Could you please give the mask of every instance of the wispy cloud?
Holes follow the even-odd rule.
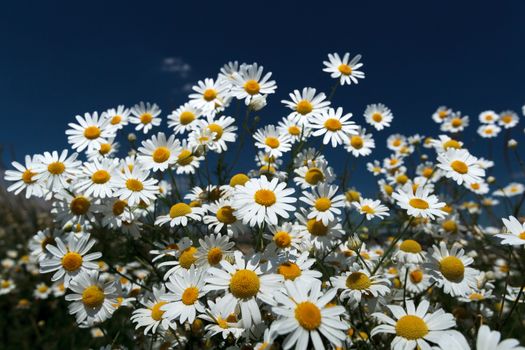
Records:
[[[167,57],[162,60],[161,69],[162,71],[170,73],[175,74],[182,78],[186,78],[191,71],[191,66],[187,63],[180,57]]]

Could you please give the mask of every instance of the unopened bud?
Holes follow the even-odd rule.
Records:
[[[362,243],[359,237],[355,234],[352,235],[352,236],[348,238],[347,245],[347,247],[351,250],[355,251],[361,247]]]
[[[497,179],[493,176],[489,176],[487,179],[487,183],[491,184],[492,182],[493,184],[496,180]]]
[[[133,133],[129,133],[128,136],[128,140],[129,142],[133,142],[136,141],[137,138],[135,134]]]
[[[261,95],[259,96],[253,97],[249,105],[249,108],[254,111],[258,111],[265,107],[267,103],[266,102],[266,95]]]
[[[517,147],[518,143],[515,139],[510,139],[507,144],[508,148],[515,149]]]

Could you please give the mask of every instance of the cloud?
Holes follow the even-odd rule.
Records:
[[[162,60],[161,69],[162,71],[170,73],[175,74],[182,78],[186,78],[191,70],[191,66],[187,63],[180,57],[167,57]]]

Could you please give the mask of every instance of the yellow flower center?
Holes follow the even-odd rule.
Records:
[[[120,123],[122,119],[120,115],[117,115],[113,116],[110,122],[112,125],[116,125]]]
[[[101,307],[103,303],[105,298],[104,291],[99,286],[95,285],[91,285],[85,289],[84,290],[82,294],[82,301],[85,306],[91,308],[96,308]]]
[[[459,149],[461,148],[461,144],[457,141],[452,139],[450,139],[443,144],[443,148],[446,150],[450,148]]]
[[[361,194],[357,191],[352,190],[348,190],[345,194],[346,200],[350,202],[355,202],[360,200],[361,196]]]
[[[170,157],[171,152],[170,151],[167,147],[161,146],[162,147],[157,147],[154,151],[152,155],[153,160],[157,163],[162,163],[167,161]]]
[[[473,183],[470,185],[471,189],[475,190],[479,190],[480,188],[480,184],[478,183]]]
[[[177,158],[177,163],[182,166],[185,166],[190,164],[193,160],[192,152],[189,150],[185,149],[181,151]]]
[[[240,173],[233,176],[230,181],[230,186],[233,187],[239,185],[243,186],[248,180],[249,182],[249,177],[246,175],[242,173]]]
[[[273,240],[276,246],[282,249],[282,248],[286,248],[290,247],[292,240],[292,239],[289,233],[284,231],[280,231],[274,234]]]
[[[445,278],[451,281],[455,282],[459,282],[463,280],[465,267],[461,259],[454,256],[447,256],[441,260],[439,266],[441,272]]]
[[[430,178],[431,177],[433,173],[433,169],[431,168],[426,168],[422,171],[422,175],[426,178]]]
[[[371,118],[372,118],[372,120],[378,123],[382,121],[383,119],[383,117],[381,113],[377,112],[373,114]]]
[[[254,95],[258,94],[260,90],[260,86],[258,82],[255,80],[249,80],[245,82],[244,87],[245,91],[250,95]]]
[[[24,183],[29,184],[33,183],[37,180],[33,180],[33,176],[37,175],[29,169],[26,169],[22,174],[21,178]]]
[[[214,140],[217,141],[217,140],[221,139],[222,136],[224,131],[222,127],[222,126],[219,125],[215,123],[212,123],[208,125],[208,129],[212,132],[216,134]]]
[[[186,269],[190,269],[191,265],[193,265],[196,260],[195,254],[197,251],[196,247],[191,246],[184,250],[181,254],[179,258],[179,262],[180,266]]]
[[[363,205],[361,208],[361,212],[363,213],[370,214],[374,214],[375,212],[375,210],[371,207],[368,205]]]
[[[468,168],[467,164],[463,162],[458,160],[454,160],[450,165],[452,169],[458,173],[462,174],[466,174],[468,172]]]
[[[49,244],[55,244],[55,239],[53,237],[47,236],[41,241],[41,249],[45,251],[46,246]]]
[[[325,197],[319,197],[315,202],[315,207],[318,211],[322,211],[323,212],[331,208],[331,201],[329,198]]]
[[[302,274],[302,272],[298,265],[294,263],[290,262],[284,262],[278,266],[277,271],[280,274],[287,280],[294,280]]]
[[[423,337],[428,334],[428,327],[424,320],[418,316],[412,315],[405,315],[398,320],[395,327],[396,335],[400,336],[406,339],[413,340],[419,339]]]
[[[61,162],[57,161],[55,162],[53,162],[48,165],[47,169],[50,173],[54,175],[58,175],[62,174],[65,170],[65,164]]]
[[[152,114],[148,113],[145,113],[141,115],[140,118],[141,123],[145,125],[151,123],[151,122],[153,119],[153,118]]]
[[[96,126],[90,126],[84,129],[84,137],[90,140],[92,140],[96,139],[100,136],[101,132],[100,128]]]
[[[9,288],[11,286],[11,282],[8,280],[2,280],[1,285],[1,287],[5,289],[5,288]]]
[[[313,106],[310,101],[306,100],[300,100],[296,107],[296,110],[299,114],[304,115],[308,114],[308,113],[312,112],[313,108]]]
[[[295,311],[295,317],[300,325],[305,329],[310,331],[317,329],[321,324],[321,311],[316,305],[308,301],[297,304]]]
[[[338,119],[332,118],[328,118],[324,123],[324,127],[328,130],[334,132],[338,131],[342,129],[342,125],[341,123]]]
[[[234,273],[230,281],[229,287],[232,294],[237,298],[245,299],[250,298],[254,296],[259,292],[260,286],[260,281],[258,277],[255,272],[246,269],[242,269]]]
[[[122,214],[124,211],[127,205],[127,202],[122,200],[116,200],[113,204],[112,208],[112,212],[114,216],[118,216]]]
[[[451,121],[451,125],[456,128],[462,125],[462,120],[459,118],[453,118]]]
[[[170,210],[169,214],[171,218],[173,218],[185,216],[191,213],[192,211],[191,207],[188,204],[184,203],[177,203],[170,208]]]
[[[100,145],[99,153],[102,155],[104,155],[108,154],[111,150],[111,144],[109,143],[104,143]]]
[[[345,64],[340,64],[338,68],[339,72],[343,74],[343,75],[347,75],[347,76],[352,74],[352,69],[349,65]]]
[[[442,227],[445,231],[450,232],[456,232],[457,230],[457,225],[455,221],[451,220],[447,220],[442,223]]]
[[[301,132],[301,130],[298,126],[294,125],[293,125],[288,128],[289,135],[290,134],[294,136],[299,136]]]
[[[192,305],[197,301],[199,293],[199,289],[196,287],[192,286],[185,289],[183,293],[181,298],[182,302],[186,305]]]
[[[213,266],[219,264],[223,257],[223,251],[218,247],[213,247],[208,251],[207,258],[209,264]]]
[[[156,321],[160,321],[162,319],[162,315],[163,315],[165,311],[161,310],[161,307],[167,303],[168,302],[163,301],[159,301],[161,302],[158,302],[151,307],[151,318]]]
[[[475,301],[479,301],[484,299],[484,296],[482,294],[474,292],[475,293],[473,293],[469,295],[469,299]]]
[[[91,202],[85,197],[80,195],[80,196],[75,197],[70,203],[70,209],[73,214],[78,215],[83,215],[87,213],[91,205]]]
[[[61,261],[62,267],[66,270],[70,272],[76,271],[77,270],[81,267],[83,260],[82,256],[79,253],[75,252],[68,252],[62,257]]]
[[[44,293],[48,291],[49,289],[46,285],[42,285],[37,288],[37,289],[40,293]]]
[[[420,244],[416,241],[415,240],[407,239],[400,244],[400,249],[404,252],[412,253],[416,254],[421,252],[422,248]]]
[[[511,115],[506,115],[502,116],[500,120],[505,124],[507,124],[511,123],[513,119]]]
[[[317,221],[314,217],[313,219],[309,219],[306,224],[307,229],[310,234],[316,236],[325,236],[328,232],[328,227],[323,224],[322,221]]]
[[[141,181],[137,179],[133,179],[131,178],[126,180],[126,187],[131,191],[138,192],[142,191],[144,187]]]
[[[259,189],[261,190],[257,190],[254,196],[254,199],[257,204],[267,207],[269,207],[275,204],[276,202],[276,196],[274,192],[270,190],[264,189]]]
[[[387,184],[386,183],[383,187],[383,188],[385,192],[388,196],[391,196],[394,190],[392,186]]]
[[[409,205],[417,209],[419,209],[424,210],[429,208],[429,203],[426,201],[422,199],[418,198],[413,198],[409,200]]]
[[[316,185],[324,180],[324,175],[322,171],[318,168],[315,167],[308,169],[304,177],[306,182],[311,185]]]
[[[185,111],[181,113],[179,117],[180,123],[183,125],[187,125],[194,121],[196,118],[195,114],[189,111]]]
[[[408,178],[409,179],[407,175],[403,174],[396,176],[396,182],[400,184],[404,184],[408,182]]]
[[[365,274],[361,272],[353,272],[347,277],[346,282],[346,286],[351,289],[356,290],[364,290],[368,289],[371,285],[372,284],[368,276]]]
[[[417,284],[421,282],[423,278],[423,272],[420,270],[413,270],[415,271],[410,272],[409,276],[412,283]]]
[[[353,135],[352,137],[351,135],[350,142],[351,146],[356,149],[360,149],[363,147],[364,143],[364,142],[362,137],[358,135]]]
[[[110,179],[111,177],[108,171],[104,170],[98,170],[93,173],[91,179],[92,177],[92,182],[96,184],[102,184],[107,183]]]
[[[521,239],[524,240],[525,240],[525,231],[521,233],[517,236]]]
[[[226,224],[231,224],[237,221],[236,217],[233,215],[234,209],[230,206],[223,206],[217,210],[216,216],[219,221]]]
[[[278,148],[280,144],[279,139],[275,137],[266,137],[265,142],[265,144],[269,147],[273,149]]]
[[[212,89],[206,89],[203,94],[203,98],[208,102],[214,101],[217,96],[217,94],[216,90]]]

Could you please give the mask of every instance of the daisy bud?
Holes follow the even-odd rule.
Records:
[[[129,133],[127,139],[128,137],[128,141],[131,142],[132,142],[136,141],[136,137],[137,138],[135,134],[133,133]]]
[[[347,246],[349,249],[354,251],[361,247],[362,243],[359,237],[355,234],[352,235],[352,236],[348,238],[347,245]]]
[[[428,159],[428,155],[424,154],[422,154],[420,158],[424,161]]]
[[[508,148],[513,149],[515,149],[517,147],[518,143],[515,139],[510,139],[507,144]]]
[[[257,96],[253,97],[249,105],[249,108],[254,111],[258,111],[265,107],[267,103],[266,100],[266,95],[259,95],[261,96]]]
[[[489,176],[487,179],[487,183],[494,183],[496,180],[497,179],[493,176]]]

